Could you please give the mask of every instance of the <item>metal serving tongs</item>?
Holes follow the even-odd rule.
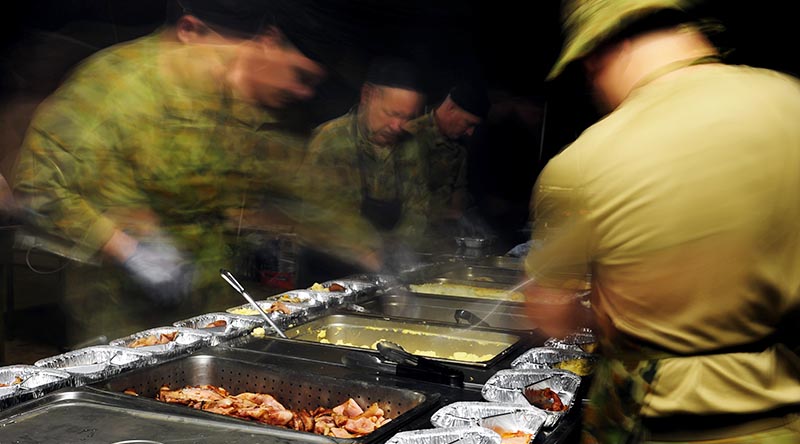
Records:
[[[464,383],[464,373],[460,370],[447,366],[435,361],[410,353],[399,345],[393,342],[383,340],[377,343],[376,347],[382,357],[390,361],[397,363],[396,371],[396,375],[402,377],[408,377],[425,381],[449,385],[455,387],[463,387]]]
[[[287,337],[268,315],[252,298],[245,290],[243,286],[239,283],[231,273],[231,272],[225,269],[220,269],[220,276],[227,282],[251,304],[277,333],[282,338],[286,339]]]
[[[478,316],[471,312],[467,310],[461,309],[456,309],[454,315],[456,323],[460,323],[461,319],[467,322],[472,326],[485,327],[492,327]]]

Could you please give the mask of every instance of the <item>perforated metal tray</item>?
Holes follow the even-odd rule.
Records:
[[[162,404],[154,399],[160,388],[165,385],[173,389],[189,386],[208,384],[225,388],[229,393],[256,392],[271,394],[289,410],[305,409],[312,410],[320,406],[333,407],[351,398],[364,408],[377,402],[390,422],[362,438],[352,439],[334,439],[338,442],[381,442],[408,421],[430,409],[439,399],[438,395],[354,380],[344,380],[319,374],[305,373],[288,368],[262,364],[257,364],[205,354],[198,354],[170,361],[154,367],[133,371],[93,385],[94,388],[118,394],[130,388],[140,395],[137,399],[149,405],[153,403]],[[196,411],[188,406],[171,406],[176,414]],[[310,433],[289,431],[300,436],[318,436]],[[210,418],[216,418],[221,416],[208,412],[199,412]],[[258,424],[262,427],[271,428],[277,427]],[[237,419],[224,417],[233,421],[245,421]]]
[[[63,390],[0,412],[0,443],[38,444],[43,443],[121,444],[168,444],[181,443],[204,444],[300,444],[335,443],[335,440],[313,435],[293,433],[287,430],[263,427],[250,423],[219,417],[212,417],[193,411],[185,415],[175,415],[175,406],[144,403],[132,397],[100,392],[88,387]]]

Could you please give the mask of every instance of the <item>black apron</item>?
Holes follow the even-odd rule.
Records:
[[[357,152],[361,184],[361,203],[360,214],[369,221],[380,231],[389,231],[396,227],[402,215],[403,205],[400,195],[400,183],[398,161],[394,158],[394,169],[395,189],[394,198],[390,200],[382,200],[373,198],[369,193],[366,180],[364,160],[362,150],[358,147]]]

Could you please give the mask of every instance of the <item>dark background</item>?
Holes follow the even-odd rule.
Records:
[[[481,77],[489,84],[493,108],[487,124],[477,132],[471,144],[470,185],[479,210],[495,230],[503,244],[512,245],[527,239],[528,203],[533,182],[546,162],[598,117],[592,109],[580,78],[572,77],[551,85],[543,81],[561,46],[557,0],[519,1],[438,0],[303,0],[310,14],[288,25],[287,33],[301,48],[327,66],[329,75],[314,99],[295,110],[301,118],[303,131],[346,112],[357,100],[360,83],[371,56],[394,54],[413,58],[427,74],[428,103],[432,106],[443,98],[452,82],[467,77]],[[9,178],[20,140],[35,106],[58,85],[76,63],[99,49],[149,33],[165,20],[166,0],[34,0],[11,7],[4,4],[0,61],[0,173]],[[728,61],[798,73],[797,31],[790,23],[789,1],[744,2],[716,0],[707,2],[699,12],[721,19],[728,31],[718,37],[718,45],[730,51]]]

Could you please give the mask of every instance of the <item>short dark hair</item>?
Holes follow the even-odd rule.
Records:
[[[192,15],[203,21],[215,30],[222,34],[243,37],[251,37],[260,33],[275,23],[274,16],[269,6],[271,1],[247,0],[169,0],[167,10],[167,24],[175,24],[183,15]]]

